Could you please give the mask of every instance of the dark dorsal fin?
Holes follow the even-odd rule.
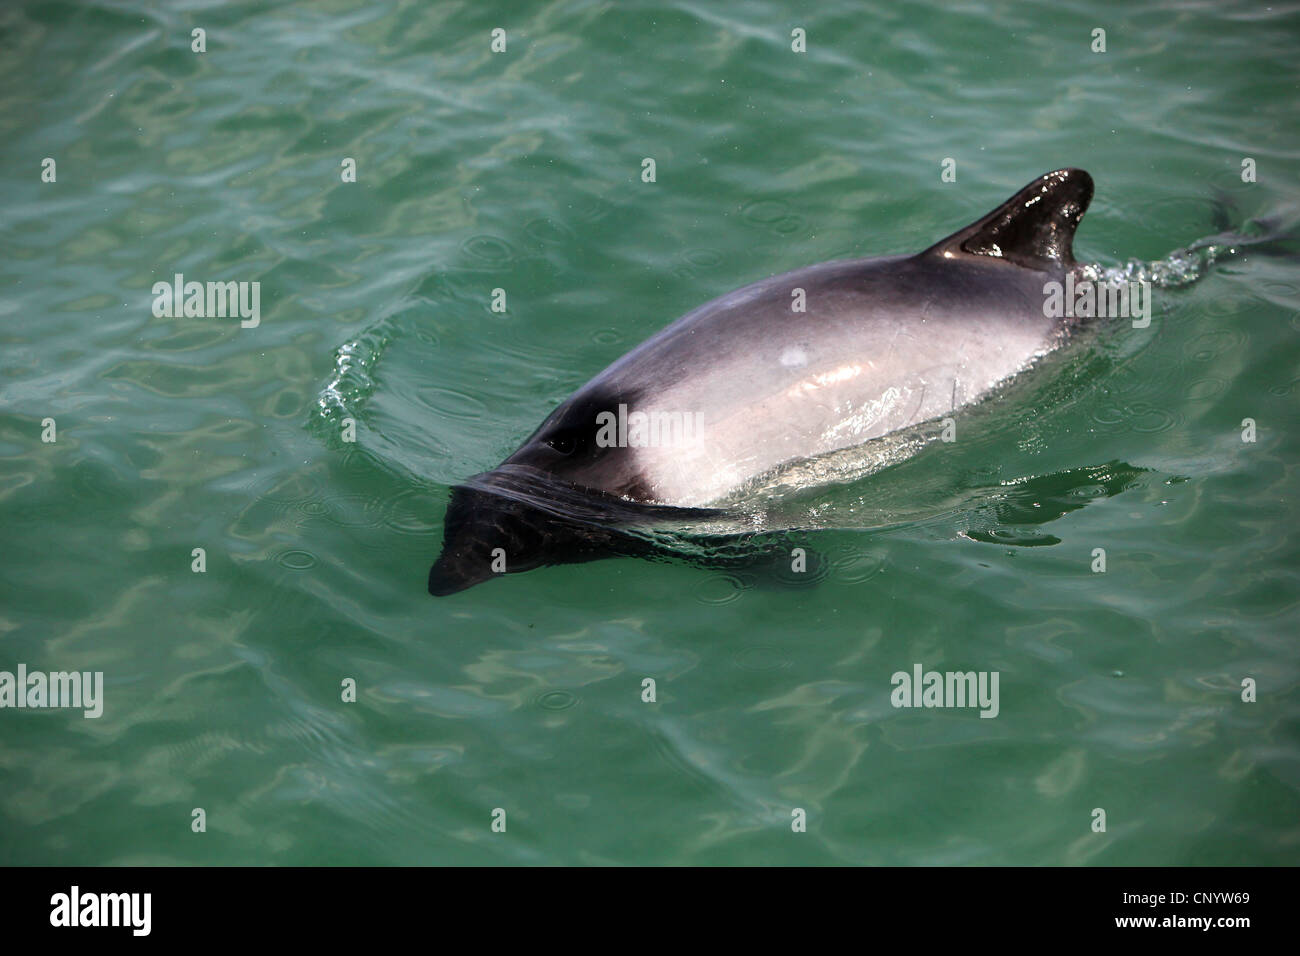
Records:
[[[1028,185],[988,215],[927,249],[920,255],[952,258],[963,255],[1000,258],[1027,268],[1051,272],[1073,267],[1072,239],[1093,195],[1093,182],[1088,173],[1080,169],[1066,168],[1046,174]]]

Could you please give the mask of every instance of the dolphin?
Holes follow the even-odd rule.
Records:
[[[866,445],[981,401],[1065,343],[1077,318],[1049,316],[1047,288],[1076,270],[1072,239],[1093,195],[1093,179],[1081,169],[1065,168],[1042,175],[983,217],[919,253],[825,262],[751,283],[690,311],[609,366],[557,407],[504,463],[453,488],[444,524],[443,550],[429,573],[429,593],[447,596],[502,573],[617,555],[646,555],[652,548],[628,529],[719,514],[760,478],[793,463]]]

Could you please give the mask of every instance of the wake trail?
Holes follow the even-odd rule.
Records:
[[[1248,253],[1293,258],[1300,257],[1300,208],[1290,208],[1249,220],[1238,229],[1227,228],[1231,206],[1221,198],[1216,203],[1216,225],[1224,231],[1198,240],[1155,261],[1131,259],[1119,266],[1108,266],[1098,263],[1084,264],[1079,270],[1082,277],[1098,283],[1111,284],[1146,282],[1157,288],[1177,288],[1190,285],[1206,275],[1216,263],[1234,258],[1243,259]]]

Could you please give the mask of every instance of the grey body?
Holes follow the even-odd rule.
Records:
[[[938,418],[979,399],[1056,344],[1062,328],[1043,314],[1043,275],[996,259],[936,264],[923,259],[892,257],[820,264],[746,286],[694,310],[609,367],[573,397],[578,408],[593,394],[629,395],[629,410],[662,417],[698,414],[701,427],[686,441],[623,449],[624,454],[591,461],[566,473],[571,480],[637,500],[679,506],[707,506],[727,497],[749,481],[785,463],[859,445],[916,423]],[[791,311],[795,289],[805,290],[807,312]],[[526,448],[511,461],[531,459]]]
[[[1041,177],[987,216],[921,253],[819,264],[753,283],[693,310],[612,364],[564,402],[501,467],[476,479],[480,490],[537,479],[537,488],[560,487],[598,500],[699,509],[727,500],[757,478],[786,464],[866,443],[920,422],[937,419],[981,399],[1061,343],[1064,321],[1044,316],[1045,285],[1072,270],[1071,238],[1093,192],[1090,178],[1080,170],[1061,170]],[[527,534],[514,538],[491,490],[451,501],[443,556],[431,571],[430,591],[449,594],[491,575],[476,568],[493,538],[518,559],[509,570],[593,556],[565,557],[550,539],[540,545]],[[698,428],[651,447],[604,447],[598,439],[597,416],[620,408],[673,421],[691,418]],[[807,311],[794,311],[795,290],[802,290]]]

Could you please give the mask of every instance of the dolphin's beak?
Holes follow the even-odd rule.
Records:
[[[473,477],[468,484],[454,486],[445,515],[443,550],[429,572],[428,591],[437,597],[453,594],[505,573],[524,571],[550,564],[583,562],[620,553],[638,553],[632,539],[606,524],[616,515],[630,513],[627,503],[559,484],[539,485],[533,477],[522,479],[500,469]]]
[[[428,580],[428,589],[430,594],[438,597],[447,596],[465,590],[490,578],[493,574],[488,563],[480,559],[473,559],[465,554],[445,549],[430,569]]]
[[[428,583],[430,595],[446,596],[469,588],[507,570],[520,570],[515,565],[520,557],[519,529],[512,519],[510,500],[463,486],[453,487],[444,522],[444,538],[442,552],[430,569]]]

